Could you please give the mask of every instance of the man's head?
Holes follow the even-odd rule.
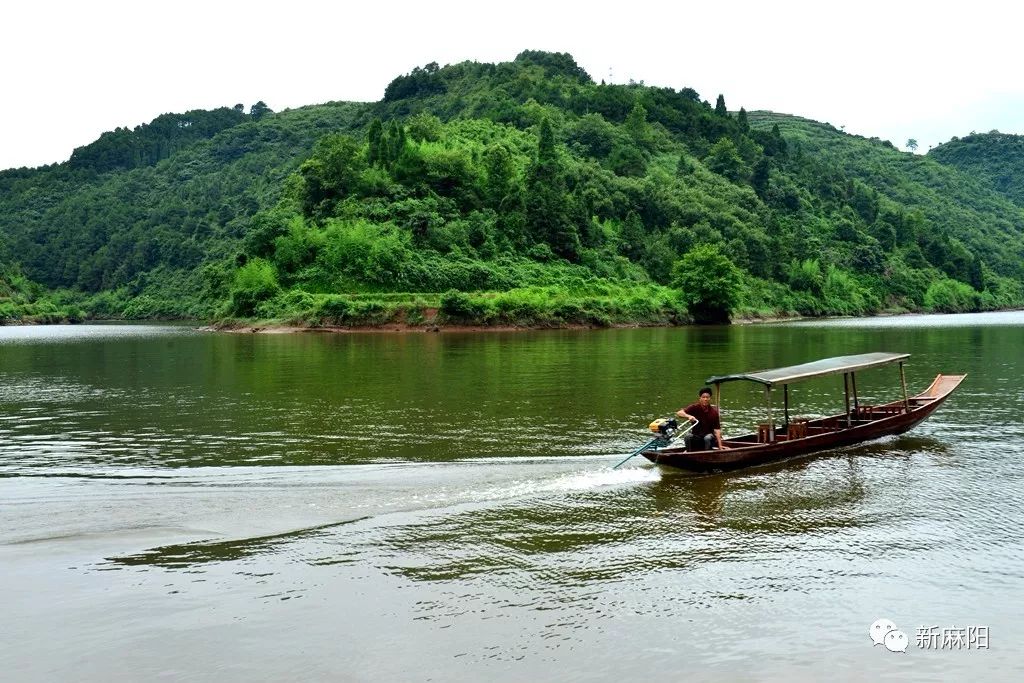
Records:
[[[711,398],[712,394],[712,390],[707,387],[703,387],[699,392],[699,403],[702,405],[706,405],[710,403]]]

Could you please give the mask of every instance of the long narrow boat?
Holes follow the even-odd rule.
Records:
[[[742,379],[764,385],[768,421],[760,424],[757,432],[723,440],[725,449],[689,451],[683,446],[671,443],[653,446],[641,454],[652,462],[699,472],[725,471],[764,464],[906,432],[932,414],[967,376],[962,374],[953,375],[939,374],[927,389],[913,396],[908,396],[904,368],[910,354],[881,352],[829,358],[799,365],[755,372],[710,377],[705,382],[715,388],[716,404],[720,405],[721,384]],[[843,374],[845,413],[814,419],[790,418],[788,385],[813,378]],[[867,405],[858,401],[855,372],[898,363],[903,399],[879,405]],[[776,425],[772,415],[772,391],[782,387],[784,402],[782,425]]]

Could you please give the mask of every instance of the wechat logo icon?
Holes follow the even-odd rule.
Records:
[[[906,652],[908,644],[908,639],[905,633],[898,629],[894,622],[888,619],[882,618],[873,622],[869,628],[869,635],[874,645],[883,645],[889,652]]]

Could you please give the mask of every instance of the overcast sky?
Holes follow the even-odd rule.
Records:
[[[526,48],[571,53],[595,80],[636,81],[675,88],[692,87],[711,103],[722,92],[729,108],[767,109],[829,122],[851,133],[888,139],[901,148],[911,136],[920,143],[919,151],[974,131],[1024,132],[1024,92],[1019,45],[1024,10],[988,0],[965,2],[748,2],[740,0],[665,3],[648,1],[561,3],[551,0],[492,3],[443,0],[356,2],[175,0],[171,2],[14,0],[0,14],[0,169],[66,161],[75,147],[94,141],[103,131],[148,122],[161,113],[265,101],[274,111],[333,100],[376,101],[395,76],[430,62],[507,61]]]

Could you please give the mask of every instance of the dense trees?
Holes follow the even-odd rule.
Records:
[[[1004,134],[994,131],[982,134],[972,134],[962,138],[955,138],[929,151],[928,156],[942,163],[967,172],[972,176],[978,178],[1019,206],[1024,206],[1024,183],[1019,182],[1024,175],[1024,136]]]
[[[681,290],[683,300],[689,312],[695,321],[701,323],[727,323],[739,301],[742,279],[740,271],[731,260],[714,245],[699,245],[685,254],[673,267],[673,285]]]
[[[877,310],[976,310],[1024,303],[1024,210],[992,180],[1005,170],[965,175],[930,158],[899,154],[891,145],[844,134],[829,125],[760,112],[729,113],[722,95],[713,107],[691,90],[595,84],[569,55],[527,51],[508,64],[429,64],[395,80],[380,103],[323,105],[274,114],[263,104],[164,116],[134,130],[117,130],[76,151],[70,163],[39,169],[0,172],[0,266],[18,269],[0,294],[23,308],[47,297],[42,286],[68,290],[51,296],[94,315],[229,315],[349,321],[380,320],[402,308],[404,317],[442,304],[452,318],[513,322],[724,321],[731,315],[787,312],[861,314]]]
[[[537,244],[546,243],[555,254],[570,261],[578,260],[581,245],[576,227],[572,222],[570,204],[571,199],[567,193],[555,144],[553,130],[549,120],[545,118],[540,124],[537,155],[527,174],[527,223]]]
[[[111,132],[103,133],[97,141],[74,150],[68,163],[69,167],[75,169],[87,169],[99,172],[153,165],[198,141],[210,138],[221,131],[239,124],[248,118],[237,108],[223,107],[212,111],[195,110],[180,114],[163,114],[149,123],[138,126],[133,130],[118,128]],[[251,117],[256,120],[270,110],[261,102],[252,107]]]

